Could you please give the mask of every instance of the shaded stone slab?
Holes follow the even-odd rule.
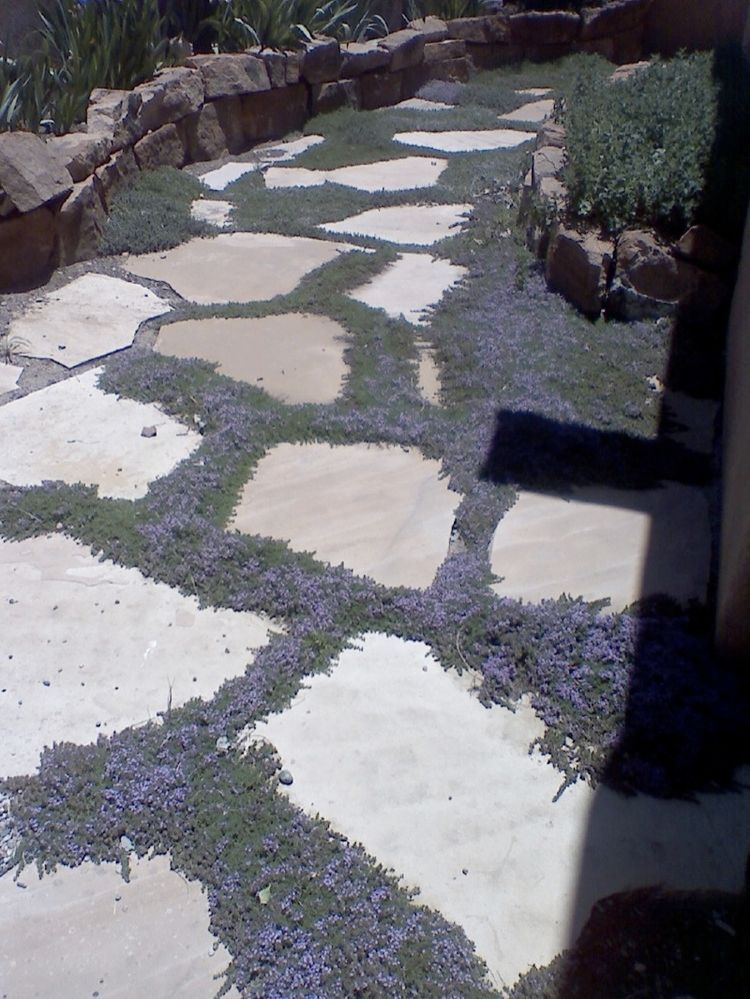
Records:
[[[358,248],[345,244],[329,241],[262,233],[237,232],[210,237],[198,237],[171,250],[126,258],[122,265],[131,273],[167,283],[180,295],[190,301],[202,304],[261,301],[291,292],[305,275],[342,254]]]
[[[172,307],[144,286],[102,274],[90,273],[76,279],[30,306],[10,327],[10,335],[23,341],[22,353],[27,357],[49,358],[68,368],[119,350],[131,345],[141,322],[170,312]]]
[[[410,110],[427,111],[452,110],[455,105],[437,101],[433,101],[416,97],[412,97],[395,105],[390,109],[383,110]]]
[[[535,138],[533,133],[507,129],[495,129],[493,130],[472,130],[468,131],[456,130],[433,132],[416,131],[396,133],[393,138],[398,143],[451,153],[467,152],[514,148]]]
[[[196,357],[217,364],[220,373],[257,386],[288,403],[332,403],[338,395],[347,369],[343,357],[346,330],[328,317],[305,314],[286,314],[259,318],[193,320],[175,323],[161,328],[155,347],[159,353],[180,357]]]
[[[63,866],[41,878],[35,867],[27,867],[19,880],[27,887],[20,891],[10,872],[0,879],[0,988],[9,996],[55,996],[59,999],[99,995],[147,995],[157,999],[193,999],[212,996],[220,986],[232,956],[210,932],[208,902],[201,884],[171,870],[168,855],[147,859],[130,856],[130,882],[124,881],[119,864],[86,862],[73,869]],[[228,999],[240,999],[234,986],[227,992]]]
[[[692,599],[705,600],[709,566],[710,542],[707,499],[700,489],[669,483],[665,488],[639,492],[593,487],[572,490],[572,498],[521,491],[518,502],[499,522],[491,547],[491,567],[494,574],[505,577],[491,588],[499,595],[534,602],[566,594],[590,600],[610,598],[610,610],[619,611],[640,598],[664,593],[683,603]]]
[[[499,116],[502,120],[520,122],[541,123],[554,112],[554,99],[543,99],[533,101],[525,104],[511,111]]]
[[[90,550],[69,538],[58,535],[30,539],[20,542],[0,541],[0,584],[5,598],[0,603],[0,628],[5,637],[0,714],[4,736],[0,748],[0,776],[28,774],[37,770],[41,749],[61,740],[85,744],[129,726],[155,719],[170,703],[174,709],[194,697],[210,698],[227,678],[242,675],[257,649],[266,644],[274,627],[256,614],[200,608],[197,599],[144,577],[138,570],[99,560]]]
[[[385,585],[428,586],[447,553],[454,513],[462,498],[439,479],[440,463],[424,458],[416,449],[366,444],[333,447],[325,443],[301,444],[283,443],[272,450],[258,464],[253,478],[246,483],[229,527],[251,534],[258,534],[288,540],[293,550],[313,552],[320,560],[344,565]]]
[[[105,393],[96,386],[102,369],[98,367],[8,403],[0,409],[0,438],[5,442],[0,454],[0,478],[19,486],[38,485],[47,480],[95,485],[102,497],[136,499],[145,495],[151,481],[168,473],[199,446],[202,437],[163,413],[156,405],[142,403]],[[158,434],[150,439],[140,435],[144,426],[155,426]]]
[[[429,323],[429,317],[424,313],[438,303],[445,292],[466,275],[467,269],[444,259],[417,253],[400,254],[398,259],[367,284],[349,292],[350,297],[371,307],[383,309],[389,316],[396,318],[402,317],[413,324],[422,325]]]
[[[407,190],[434,186],[447,165],[447,160],[417,156],[343,167],[330,170],[312,170],[290,167],[271,167],[264,174],[267,187],[272,188],[319,186],[326,182],[335,183],[370,192]]]
[[[212,190],[221,191],[245,174],[256,170],[271,163],[288,161],[310,148],[324,141],[324,136],[311,135],[294,140],[255,150],[256,159],[250,161],[242,162],[231,162],[224,164],[220,167],[201,175],[199,179]]]
[[[538,98],[545,97],[552,92],[552,89],[548,87],[541,87],[537,88],[531,87],[533,88],[524,88],[516,90],[515,93],[522,96]]]
[[[736,891],[741,882],[747,844],[736,832],[750,823],[750,793],[699,795],[697,802],[628,798],[578,782],[555,801],[562,775],[528,746],[544,729],[529,707],[485,709],[466,689],[468,679],[444,671],[426,645],[380,634],[366,634],[360,648],[343,651],[331,673],[311,677],[288,709],[255,729],[278,749],[283,766],[295,777],[292,785],[281,789],[299,808],[327,819],[337,831],[362,844],[379,861],[402,875],[407,885],[420,888],[418,902],[438,909],[446,918],[461,925],[489,966],[494,987],[510,986],[532,964],[545,965],[576,936],[596,899],[633,886],[663,883],[672,887]],[[580,865],[584,865],[587,880],[579,885]]]
[[[380,209],[372,209],[338,222],[319,226],[329,232],[371,237],[404,245],[431,245],[445,238],[456,234],[463,224],[465,215],[470,211],[472,206],[468,204],[453,204],[449,205],[394,206]]]
[[[23,371],[23,368],[9,363],[0,363],[0,395],[6,394],[13,391],[16,388],[18,380]]]
[[[199,199],[192,202],[191,207],[191,216],[197,220],[205,222],[218,228],[222,228],[229,224],[229,218],[235,206],[231,202],[220,200]]]
[[[366,42],[351,42],[341,45],[341,77],[346,78],[358,77],[366,72],[370,72],[388,66],[391,60],[391,53],[379,46],[377,38]]]

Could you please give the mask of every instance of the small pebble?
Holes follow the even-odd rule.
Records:
[[[462,870],[462,874],[464,875],[468,875],[468,869],[464,868]]]
[[[229,739],[225,736],[220,736],[216,741],[216,750],[219,755],[226,755],[230,747],[230,743]]]
[[[284,785],[288,786],[293,783],[293,776],[288,770],[284,769],[279,774],[279,782]]]
[[[123,834],[120,838],[120,845],[121,849],[127,852],[131,852],[133,849],[133,844],[130,838]]]
[[[141,431],[141,436],[147,438],[152,438],[157,436],[157,431],[155,426],[144,426]]]

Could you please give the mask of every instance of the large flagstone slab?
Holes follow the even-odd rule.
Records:
[[[416,449],[362,444],[333,447],[323,443],[301,444],[284,443],[271,450],[258,464],[254,477],[247,482],[229,526],[243,532],[288,540],[293,550],[313,552],[318,558],[333,564],[342,563],[357,573],[368,575],[384,585],[428,587],[447,553],[454,515],[462,497],[448,489],[445,480],[439,479],[440,463],[423,457]]]
[[[0,540],[0,632],[3,636],[3,654],[0,663],[0,777],[35,772],[42,749],[62,740],[86,744],[101,736],[150,720],[170,705],[175,708],[195,697],[210,698],[227,678],[242,675],[255,650],[268,642],[271,622],[254,614],[199,608],[197,599],[144,577],[138,570],[99,560],[88,549],[68,538],[58,535],[13,542]]]
[[[17,386],[18,381],[23,371],[22,367],[9,363],[0,362],[0,395],[6,394],[13,391]]]
[[[257,386],[288,403],[331,403],[339,395],[347,368],[343,356],[347,332],[342,326],[327,317],[307,314],[286,314],[261,318],[211,319],[178,322],[161,328],[155,347],[158,352],[177,357],[198,357],[218,365],[221,373]]]
[[[424,344],[419,344],[418,371],[418,385],[420,392],[425,400],[434,405],[438,405],[440,401],[441,382],[440,377],[440,369],[433,350]]]
[[[166,282],[183,298],[201,304],[216,304],[267,300],[293,291],[305,275],[355,247],[330,241],[265,233],[237,232],[215,236],[195,238],[171,250],[124,258],[123,265],[132,274]]]
[[[337,222],[325,224],[318,227],[332,233],[349,234],[379,239],[403,245],[428,246],[457,233],[465,221],[464,217],[473,207],[468,204],[453,204],[449,205],[408,205],[371,209]]]
[[[231,202],[220,200],[197,199],[191,203],[191,214],[194,219],[204,222],[217,227],[222,228],[229,224],[230,215],[234,207]]]
[[[406,110],[429,111],[454,110],[455,105],[445,102],[428,100],[423,98],[414,97],[402,101],[397,104],[381,110]]]
[[[271,167],[264,174],[266,186],[270,188],[303,187],[319,186],[327,182],[339,184],[368,192],[409,190],[434,186],[447,164],[447,160],[416,156],[344,167],[328,170],[313,170],[291,167]]]
[[[500,118],[506,121],[521,122],[540,123],[547,119],[554,111],[554,99],[543,99],[533,101],[526,103],[512,111],[502,114]]]
[[[710,557],[710,541],[707,500],[700,489],[670,483],[665,488],[643,491],[591,487],[573,490],[570,498],[522,491],[516,504],[498,524],[491,547],[491,569],[504,579],[492,587],[499,595],[534,602],[567,594],[590,600],[610,598],[612,610],[621,610],[639,598],[662,593],[682,602],[705,599]]]
[[[157,406],[115,396],[98,389],[97,382],[102,369],[98,367],[12,401],[0,408],[0,479],[21,486],[38,485],[47,480],[96,485],[101,497],[135,499],[146,495],[150,481],[170,473],[178,463],[188,458],[201,442],[200,435],[162,412]],[[142,436],[143,427],[154,427],[156,434]]]
[[[49,358],[69,368],[130,346],[141,322],[171,312],[171,306],[148,289],[138,284],[102,274],[89,273],[50,293],[30,306],[10,327],[10,338],[17,338],[23,344],[19,352],[29,357]]]
[[[207,900],[201,885],[170,869],[169,857],[140,858],[130,858],[130,882],[123,881],[118,864],[85,862],[75,869],[62,867],[40,878],[35,867],[25,868],[18,879],[24,889],[14,883],[12,871],[0,879],[0,994],[11,999],[54,997],[58,999],[82,999],[90,996],[161,999],[211,999],[218,992],[231,957],[210,931]],[[227,994],[230,999],[240,999],[234,986]]]
[[[451,153],[470,152],[514,148],[534,138],[533,133],[507,129],[492,129],[488,130],[455,130],[430,132],[424,131],[403,132],[394,134],[393,139],[398,143]]]
[[[529,707],[485,709],[466,688],[466,680],[444,671],[424,644],[372,633],[361,640],[361,648],[343,651],[330,674],[311,677],[287,710],[255,728],[275,746],[294,783],[280,789],[309,814],[321,816],[421,891],[417,899],[462,926],[488,965],[496,986],[509,985],[532,964],[545,965],[578,934],[592,904],[599,898],[636,886],[658,884],[687,889],[712,888],[736,892],[742,883],[747,843],[737,832],[750,824],[750,792],[698,796],[697,803],[622,796],[578,782],[553,803],[562,775],[528,746],[543,727]]]
[[[231,161],[215,169],[202,174],[199,179],[209,188],[216,191],[224,191],[226,187],[246,174],[263,168],[269,164],[288,161],[310,148],[324,141],[324,136],[311,135],[266,147],[262,147],[254,151],[254,159],[250,161]]]
[[[429,324],[429,316],[425,313],[440,301],[444,293],[464,277],[468,269],[447,260],[417,253],[404,253],[368,283],[349,292],[350,297],[371,307],[383,309],[389,316],[396,318],[402,317],[416,325]]]

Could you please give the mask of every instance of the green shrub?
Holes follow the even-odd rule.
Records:
[[[252,45],[275,49],[297,48],[317,35],[323,35],[345,41],[360,40],[385,34],[388,28],[380,16],[372,12],[372,4],[365,0],[281,0],[212,0],[213,11],[208,22],[215,38],[215,44],[221,51],[240,50]]]
[[[487,13],[491,5],[491,0],[413,0],[408,6],[408,18],[413,19],[434,16],[447,20],[459,18],[479,16]]]

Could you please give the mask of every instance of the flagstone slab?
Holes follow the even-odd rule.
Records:
[[[683,603],[692,599],[705,600],[710,556],[710,538],[707,500],[701,489],[671,483],[663,488],[643,491],[591,487],[573,490],[570,498],[522,491],[516,504],[497,525],[491,548],[491,567],[494,574],[505,577],[492,588],[499,595],[534,602],[567,594],[589,600],[610,598],[612,611],[621,610],[639,598],[664,593]]]
[[[325,224],[318,227],[332,233],[355,235],[374,238],[402,245],[412,245],[425,246],[432,245],[449,236],[456,235],[465,222],[465,216],[473,207],[469,204],[451,204],[447,205],[408,205],[371,209],[337,222]]]
[[[144,577],[137,569],[121,567],[108,560],[101,561],[87,548],[60,534],[15,542],[0,540],[0,634],[4,635],[0,675],[0,777],[34,773],[42,748],[63,741],[87,744],[99,737],[155,718],[170,705],[176,708],[193,697],[210,698],[226,679],[243,674],[256,649],[266,644],[274,627],[267,619],[251,613],[200,608],[197,599]]]
[[[221,373],[264,389],[272,395],[287,403],[332,403],[339,394],[347,368],[343,357],[347,332],[341,325],[326,317],[308,314],[285,314],[261,318],[215,319],[183,321],[162,327],[154,348],[160,353],[178,357],[197,357],[216,364]]]
[[[383,110],[405,110],[432,111],[453,110],[455,105],[439,101],[434,101],[422,98],[414,97],[402,101],[395,105]]]
[[[18,352],[28,357],[50,358],[68,369],[130,346],[141,323],[171,311],[171,306],[148,289],[139,284],[102,274],[89,273],[48,294],[33,304],[10,325],[10,338],[17,338],[21,345]]]
[[[194,219],[205,222],[216,227],[221,228],[225,227],[229,222],[229,218],[234,207],[230,201],[199,199],[194,201],[191,206],[191,214]]]
[[[4,363],[0,362],[0,395],[12,392],[17,386],[18,381],[23,371],[22,367],[8,363]]]
[[[366,634],[359,648],[344,650],[330,673],[310,677],[289,708],[255,729],[276,748],[294,783],[279,790],[310,815],[319,814],[350,840],[361,842],[376,859],[402,876],[407,886],[420,888],[418,902],[438,909],[446,918],[462,926],[488,965],[496,987],[508,986],[532,964],[545,965],[575,938],[596,899],[633,887],[656,884],[688,889],[709,888],[736,891],[742,883],[747,843],[735,834],[750,823],[750,793],[699,795],[696,803],[623,796],[579,782],[553,801],[563,778],[537,751],[529,755],[529,745],[544,729],[530,708],[521,703],[515,713],[497,706],[486,710],[466,687],[466,678],[444,671],[425,644],[379,634]],[[579,881],[581,861],[585,864],[586,881]]]
[[[224,164],[220,167],[202,174],[199,178],[203,184],[215,191],[223,191],[228,186],[248,173],[261,169],[270,164],[289,161],[308,149],[323,142],[325,137],[317,135],[309,135],[298,139],[259,148],[254,151],[254,159],[250,161],[232,161]]]
[[[10,997],[55,997],[59,999],[79,999],[90,996],[161,999],[212,999],[222,984],[231,956],[210,931],[207,897],[200,883],[170,869],[169,856],[137,859],[133,854],[130,860],[130,881],[124,881],[118,864],[85,862],[75,868],[59,866],[55,872],[40,877],[35,866],[25,868],[15,884],[12,871],[0,879],[0,994]],[[227,993],[229,999],[240,999],[234,986]]]
[[[270,188],[303,187],[319,186],[327,182],[339,184],[368,192],[409,190],[434,186],[447,165],[447,160],[416,156],[343,167],[330,170],[313,170],[291,167],[271,167],[264,174],[266,186]]]
[[[167,283],[183,298],[199,304],[224,304],[232,302],[264,301],[293,291],[305,275],[356,247],[336,242],[268,233],[235,232],[211,237],[198,237],[168,251],[123,258],[123,265],[130,273]]]
[[[8,403],[0,409],[0,439],[4,440],[0,454],[0,479],[19,486],[34,486],[48,480],[97,486],[100,497],[134,500],[145,495],[150,482],[170,472],[197,449],[202,439],[199,434],[165,414],[155,405],[118,397],[97,388],[100,367],[54,384]],[[143,427],[153,427],[157,433],[148,437],[142,435]]]
[[[439,366],[436,360],[434,351],[422,343],[419,347],[418,372],[418,385],[420,392],[426,401],[434,405],[439,405],[441,387]]]
[[[501,120],[520,122],[540,123],[547,119],[554,111],[554,99],[543,99],[526,103],[510,112],[505,113],[500,116]]]
[[[467,274],[467,268],[453,264],[447,260],[418,253],[404,253],[367,284],[348,292],[351,297],[373,308],[380,308],[393,318],[401,317],[416,325],[425,325],[429,323],[429,315],[424,314],[439,302],[445,293]]]
[[[283,443],[272,449],[257,465],[254,476],[246,483],[229,527],[247,533],[287,540],[294,550],[312,552],[320,559],[335,565],[341,563],[359,574],[367,575],[387,586],[428,587],[446,555],[455,512],[462,498],[448,489],[445,479],[439,479],[440,465],[413,448],[359,444],[333,447],[325,443],[297,444]]]
[[[392,139],[401,144],[420,147],[450,153],[485,151],[514,148],[535,138],[533,133],[509,129],[489,129],[487,130],[454,130],[429,132],[425,131],[415,131],[395,133]]]
[[[524,96],[539,98],[545,97],[552,92],[552,88],[546,87],[541,87],[537,88],[531,87],[533,88],[525,88],[516,90],[515,93]]]

